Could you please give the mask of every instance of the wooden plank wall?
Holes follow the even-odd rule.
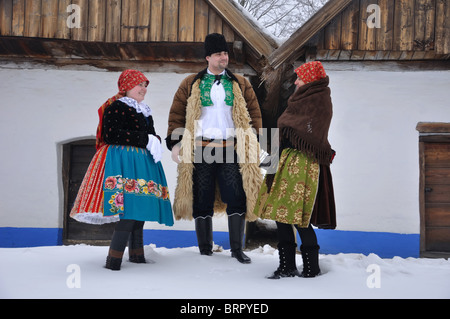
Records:
[[[354,51],[388,51],[392,52],[423,51],[422,57],[425,57],[427,50],[437,54],[450,54],[450,0],[355,0],[332,20],[330,24],[322,30],[318,38],[317,50],[337,50],[337,53],[342,54],[341,50]],[[367,7],[372,4],[377,4],[380,9],[380,28],[369,28],[366,21],[372,12],[367,12]]]
[[[233,42],[237,36],[233,31],[204,0],[13,0],[0,0],[0,36],[38,37],[60,39],[68,39],[84,41],[113,42],[144,42],[148,41],[163,42],[203,42],[206,35],[212,32],[218,32],[224,34],[228,42]],[[75,13],[75,11],[66,12],[71,4],[80,6],[80,28],[68,28],[67,21],[70,15]]]

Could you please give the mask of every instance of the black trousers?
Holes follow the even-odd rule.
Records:
[[[193,197],[194,201],[193,208],[193,218],[213,216],[216,187],[216,182],[218,185],[222,201],[227,204],[227,214],[229,215],[237,213],[242,214],[246,212],[246,196],[243,187],[242,179],[235,149],[202,147],[202,157],[197,157],[194,163],[193,180]]]
[[[285,243],[291,243],[295,242],[295,234],[293,230],[294,225],[299,233],[300,238],[303,246],[307,247],[314,246],[318,245],[316,234],[310,223],[307,228],[302,228],[295,225],[288,224],[276,222],[277,226],[277,231],[279,242],[280,244]]]

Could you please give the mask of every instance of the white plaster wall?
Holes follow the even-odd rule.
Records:
[[[335,182],[338,228],[345,230],[380,231],[403,233],[419,233],[419,176],[418,133],[415,128],[418,122],[425,121],[450,122],[450,72],[379,72],[338,71],[329,73],[334,109],[334,116],[330,131],[330,142],[338,153],[332,168],[333,177]]]
[[[419,233],[418,183],[419,177],[418,154],[418,134],[414,128],[419,121],[450,121],[450,72],[383,72],[329,71],[334,107],[334,115],[330,131],[330,142],[338,154],[332,166],[337,209],[338,229],[345,230],[378,231],[405,233]],[[1,202],[0,211],[0,227],[62,227],[61,145],[66,142],[85,137],[94,137],[98,121],[97,110],[100,105],[117,91],[117,82],[120,72],[108,72],[96,70],[61,70],[27,69],[13,65],[2,65],[0,69],[0,93],[2,97],[0,123],[0,146],[2,151],[0,170],[3,181],[0,185]],[[164,138],[167,130],[167,118],[173,96],[185,74],[172,74],[158,73],[148,75],[150,82],[146,102],[153,108],[157,133]],[[176,167],[166,149],[162,160],[172,196],[176,185]],[[193,222],[176,222],[173,229],[193,229]],[[226,230],[226,219],[215,220],[215,230]],[[153,223],[146,223],[146,228],[165,228]]]

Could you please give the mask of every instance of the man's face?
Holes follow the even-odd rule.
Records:
[[[219,52],[211,54],[211,56],[207,56],[206,59],[208,62],[208,66],[211,72],[216,73],[216,72],[220,73],[228,67],[229,59],[228,53],[225,51],[221,51],[223,52]]]

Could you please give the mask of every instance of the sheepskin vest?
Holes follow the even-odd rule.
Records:
[[[246,194],[246,202],[247,206],[246,219],[252,221],[256,220],[257,216],[253,214],[260,186],[263,180],[259,165],[259,145],[257,137],[250,124],[251,120],[244,97],[237,81],[233,81],[233,91],[234,97],[232,115],[235,127],[236,141],[235,147],[239,160],[240,171],[243,179],[243,187]],[[181,162],[178,166],[178,175],[177,186],[175,192],[173,208],[176,220],[184,219],[193,220],[193,177],[195,142],[195,122],[200,119],[202,108],[200,96],[201,95],[199,86],[201,79],[197,79],[193,84],[191,94],[187,101],[186,112],[186,122],[185,129],[181,143]],[[221,214],[226,212],[226,204],[222,202],[218,187],[216,187],[216,194],[214,210],[216,214]]]

